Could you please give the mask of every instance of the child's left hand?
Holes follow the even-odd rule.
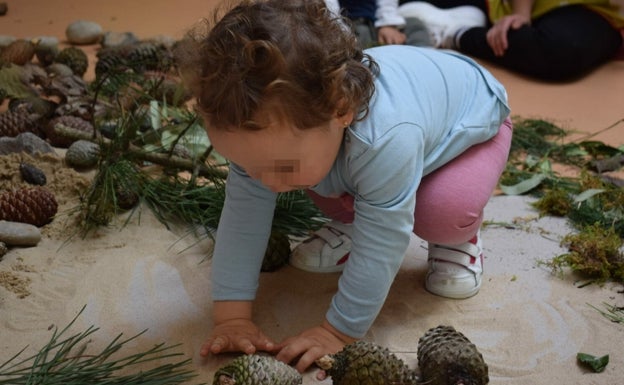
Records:
[[[277,359],[281,361],[289,364],[297,359],[295,369],[302,373],[318,359],[327,354],[337,353],[347,344],[355,341],[355,339],[339,332],[326,321],[321,325],[307,330],[298,335],[286,339],[276,346],[275,350]]]

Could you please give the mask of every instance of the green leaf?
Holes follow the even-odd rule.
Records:
[[[605,189],[588,189],[577,195],[574,199],[574,203],[581,203],[591,198],[592,197],[605,191]]]
[[[501,183],[500,187],[504,194],[509,195],[520,195],[525,193],[533,189],[541,184],[543,180],[547,178],[546,174],[541,173],[539,174],[535,174],[530,178],[522,181],[516,184],[511,186],[503,185]]]
[[[577,360],[581,363],[587,366],[597,373],[604,371],[609,362],[609,356],[608,354],[601,357],[597,357],[590,354],[582,353],[578,352],[577,355]]]

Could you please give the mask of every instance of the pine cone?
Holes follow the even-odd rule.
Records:
[[[82,49],[75,47],[71,46],[67,47],[60,51],[55,60],[55,62],[59,63],[64,64],[71,68],[74,74],[82,78],[88,67],[88,58]]]
[[[213,385],[295,385],[302,384],[302,377],[294,368],[270,356],[265,356],[253,354],[240,356],[227,365],[221,368],[215,373]]]
[[[266,272],[271,272],[276,270],[287,264],[291,254],[290,244],[288,236],[280,232],[273,231],[269,239],[268,244],[262,264],[261,271]]]
[[[14,41],[10,44],[4,48],[0,54],[0,61],[11,63],[18,65],[23,65],[31,61],[35,54],[35,45],[31,42],[23,39],[19,39]]]
[[[98,59],[95,66],[95,71],[96,79],[99,79],[105,75],[113,76],[118,73],[123,72],[128,68],[127,58],[128,52],[128,48],[124,47],[119,48],[112,48],[99,51],[96,55]]]
[[[49,142],[54,146],[64,148],[68,147],[78,139],[74,138],[71,138],[58,133],[55,128],[57,125],[61,125],[72,131],[77,131],[92,134],[94,133],[94,128],[91,123],[79,117],[68,115],[64,116],[61,116],[51,119],[49,123],[44,127],[44,132]]]
[[[147,71],[157,71],[166,72],[171,68],[172,62],[172,57],[170,52],[162,45],[148,42],[144,42],[134,46],[128,55],[128,63],[135,72],[140,73]]]
[[[324,356],[317,360],[317,365],[331,376],[333,385],[354,385],[365,384],[388,385],[415,385],[419,384],[417,375],[406,364],[387,349],[370,342],[362,341],[357,341],[347,345],[339,353]]]
[[[0,137],[15,137],[20,134],[26,132],[31,132],[41,137],[42,134],[37,123],[38,116],[32,113],[25,108],[22,109],[10,110],[0,114]]]
[[[423,381],[432,385],[486,385],[489,381],[488,368],[477,348],[461,333],[450,326],[439,326],[429,330],[419,339],[417,355],[418,363]]]
[[[40,227],[50,222],[57,213],[58,205],[54,196],[50,191],[42,187],[34,187],[32,188],[23,188],[18,190],[6,191],[0,195],[0,220],[18,222],[31,224]]]

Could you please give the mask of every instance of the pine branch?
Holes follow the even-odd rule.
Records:
[[[181,384],[195,377],[196,373],[184,368],[190,363],[190,359],[160,365],[146,370],[147,365],[159,360],[174,359],[183,355],[171,351],[180,345],[158,344],[149,349],[117,358],[111,358],[122,352],[128,343],[142,335],[145,331],[126,339],[120,334],[98,353],[88,353],[89,337],[100,329],[92,326],[80,333],[67,337],[65,336],[84,309],[84,306],[77,316],[62,330],[55,329],[51,338],[37,353],[24,359],[18,360],[24,349],[0,365],[0,385],[82,385],[86,384],[97,385],[170,385]],[[121,371],[131,374],[117,374]]]

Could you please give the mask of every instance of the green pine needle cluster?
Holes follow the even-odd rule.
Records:
[[[186,368],[191,359],[181,359],[182,354],[172,351],[179,345],[168,345],[161,343],[141,352],[123,355],[127,345],[139,337],[142,333],[124,339],[121,333],[100,351],[94,352],[89,350],[90,338],[99,329],[92,326],[80,333],[68,336],[68,331],[78,317],[62,330],[55,329],[51,338],[36,354],[26,358],[20,358],[23,349],[0,366],[0,385],[170,385],[186,383],[196,377],[196,372]],[[174,362],[164,363],[157,363],[163,360]]]

